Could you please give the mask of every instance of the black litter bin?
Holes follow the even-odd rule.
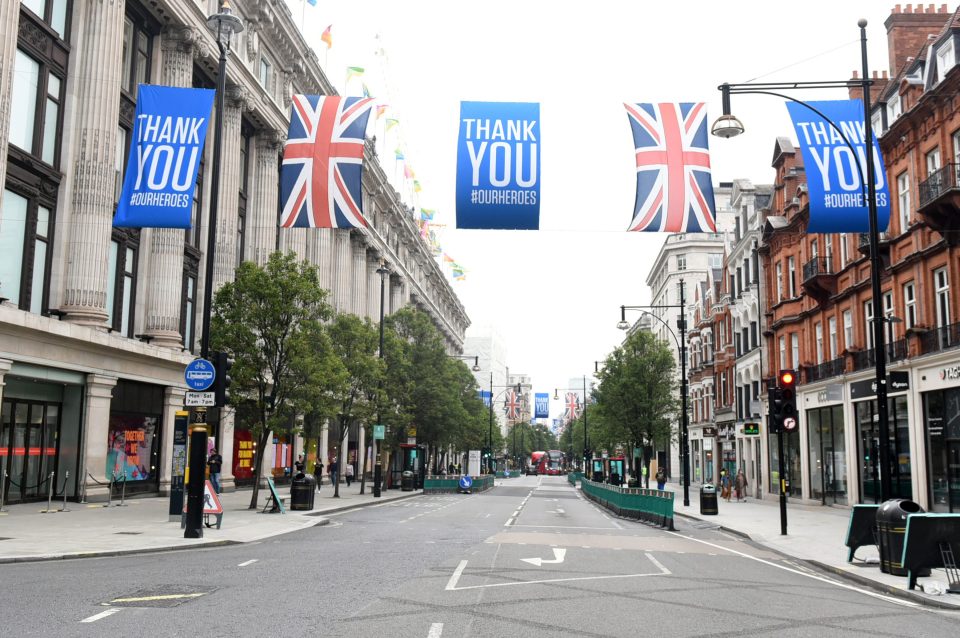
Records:
[[[920,513],[925,511],[919,504],[908,499],[891,499],[886,501],[878,508],[876,516],[880,559],[880,567],[882,572],[897,576],[907,576],[909,571],[901,565],[905,537],[907,517],[911,514]]]
[[[718,503],[716,489],[714,485],[708,483],[702,485],[700,489],[700,513],[706,515],[718,515]]]
[[[316,480],[313,475],[300,472],[296,474],[291,483],[291,491],[290,510],[309,511],[314,508],[314,500],[316,489]]]
[[[402,491],[414,491],[415,487],[415,479],[413,471],[403,471],[402,474],[401,483],[401,487]]]
[[[609,481],[610,484],[616,486],[621,486],[622,482],[620,474],[614,472],[610,474]]]

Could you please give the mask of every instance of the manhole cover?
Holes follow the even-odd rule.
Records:
[[[215,588],[181,585],[167,585],[142,589],[135,592],[118,596],[101,604],[106,606],[117,607],[138,607],[171,608],[207,595],[216,590]]]
[[[120,532],[116,532],[115,535],[138,535],[142,534],[142,532],[130,531],[122,531]]]

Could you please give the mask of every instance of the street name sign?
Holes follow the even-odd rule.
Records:
[[[190,390],[198,392],[202,392],[208,389],[213,385],[216,374],[216,369],[210,361],[198,358],[189,363],[185,369],[184,376],[186,383]]]

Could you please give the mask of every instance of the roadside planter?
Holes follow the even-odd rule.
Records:
[[[617,515],[651,523],[670,530],[674,530],[673,519],[674,492],[640,488],[624,488],[596,482],[581,478],[581,490],[585,496]]]

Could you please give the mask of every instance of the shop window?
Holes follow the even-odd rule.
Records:
[[[845,432],[843,418],[843,407],[839,405],[807,411],[810,486],[812,498],[821,500],[825,504],[847,504],[848,500]]]
[[[897,396],[888,398],[888,425],[889,435],[888,444],[892,492],[887,498],[912,498],[912,464],[909,435],[907,400],[906,396]],[[857,427],[859,474],[862,502],[879,502],[880,452],[879,427],[876,412],[876,399],[854,403]]]
[[[928,484],[930,492],[930,511],[960,513],[960,388],[951,388],[946,390],[924,393],[925,425],[928,455]]]

